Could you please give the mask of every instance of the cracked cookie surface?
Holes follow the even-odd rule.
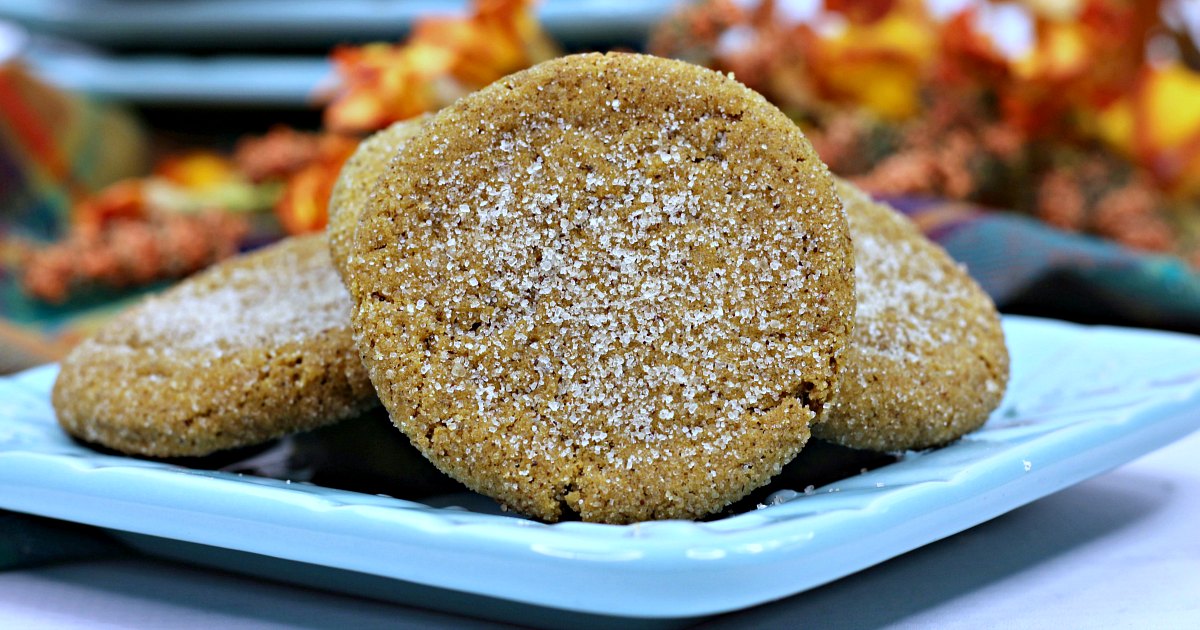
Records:
[[[349,322],[351,302],[330,261],[324,234],[288,239],[270,247],[223,262],[124,312],[74,349],[63,362],[51,397],[61,426],[75,437],[128,453],[153,456],[191,456],[263,442],[282,435],[351,417],[378,403],[353,344]]]
[[[348,263],[356,290],[355,331],[364,363],[395,424],[444,472],[518,511],[552,522],[574,512],[585,520],[617,523],[666,518],[696,518],[716,511],[767,481],[798,453],[809,436],[808,424],[830,397],[854,314],[853,260],[845,220],[829,174],[793,122],[758,95],[727,76],[684,63],[629,53],[562,57],[501,80],[440,112],[392,161],[367,204]]]

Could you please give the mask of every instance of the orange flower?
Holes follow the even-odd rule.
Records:
[[[176,185],[193,190],[201,190],[242,178],[234,165],[228,158],[209,151],[196,151],[187,154],[167,157],[158,163],[154,170],[154,174]]]
[[[237,169],[253,182],[285,178],[317,157],[320,151],[320,140],[318,134],[300,131],[283,125],[276,125],[263,136],[243,136],[237,143],[233,157]]]
[[[822,33],[813,44],[808,65],[822,91],[836,99],[860,104],[883,118],[897,120],[912,117],[920,107],[920,86],[935,51],[936,38],[929,17],[920,2],[897,3],[884,3],[883,13],[876,7],[831,33]]]
[[[1073,22],[1042,21],[1037,30],[1035,44],[1030,51],[1012,62],[1015,76],[1025,80],[1050,79],[1061,80],[1069,80],[1077,78],[1088,70],[1092,57],[1086,31],[1080,23]]]
[[[1130,157],[1149,172],[1157,184],[1172,194],[1183,196],[1200,194],[1200,108],[1188,105],[1200,102],[1200,75],[1177,62],[1158,67],[1148,66],[1141,71],[1131,91],[1096,114],[1092,122],[1098,135],[1112,146]]]
[[[318,156],[290,176],[285,185],[284,190],[274,208],[275,213],[285,231],[291,235],[317,231],[325,227],[327,220],[327,207],[329,198],[342,166],[357,147],[358,141],[352,137],[330,134],[321,137]]]
[[[825,8],[829,11],[840,14],[853,23],[869,24],[884,18],[897,6],[899,0],[825,0]]]
[[[1156,3],[1142,3],[1119,0],[1024,0],[1025,9],[1015,8],[1004,13],[1017,25],[1022,14],[1032,30],[1028,48],[1021,51],[1019,38],[1008,42],[1007,50],[1002,50],[989,25],[980,22],[990,16],[978,7],[954,15],[941,30],[942,45],[937,76],[945,84],[993,95],[1004,122],[1030,137],[1070,137],[1083,131],[1072,123],[1077,111],[1103,107],[1129,89],[1130,79],[1142,63],[1145,40],[1156,18]]]
[[[342,85],[325,111],[325,126],[335,132],[352,133],[378,130],[390,124],[445,105],[468,91],[479,88],[510,73],[557,55],[559,51],[541,29],[532,11],[530,0],[476,0],[471,17],[433,17],[417,22],[407,43],[397,45],[374,43],[359,47],[341,47],[333,51],[332,60]]]
[[[371,131],[382,128],[395,121],[409,118],[436,107],[439,102],[434,90],[434,79],[447,74],[454,61],[452,51],[422,44],[402,46],[375,43],[360,47],[339,47],[332,52],[332,59],[343,84],[340,94],[325,108],[324,119],[326,127],[334,131],[348,133]]]
[[[558,49],[545,35],[531,9],[529,0],[477,0],[474,15],[471,19],[449,18],[430,18],[420,22],[413,29],[412,43],[452,52],[450,73],[461,83],[472,88],[482,87],[501,77],[529,66],[534,62],[550,58],[558,54]]]
[[[82,233],[93,234],[100,232],[111,220],[123,218],[140,218],[146,216],[147,208],[143,181],[138,179],[129,179],[116,182],[94,195],[75,205],[73,209],[74,222],[77,229]]]

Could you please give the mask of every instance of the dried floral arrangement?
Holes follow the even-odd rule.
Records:
[[[830,0],[797,3],[771,0],[702,0],[684,5],[656,28],[646,49],[730,72],[789,112],[805,128],[821,156],[836,171],[881,196],[930,196],[1025,212],[1061,228],[1100,235],[1142,250],[1174,253],[1200,267],[1200,74],[1193,69],[1199,57],[1192,41],[1170,17],[1179,1],[1085,0],[962,1],[954,11],[935,13],[924,0]],[[27,253],[23,262],[25,290],[40,299],[59,303],[79,288],[127,285],[179,276],[234,252],[246,231],[242,215],[269,207],[288,234],[319,230],[325,225],[327,199],[342,164],[365,134],[446,104],[509,73],[561,54],[534,17],[533,0],[475,0],[470,16],[421,19],[404,42],[338,47],[331,53],[337,84],[324,95],[323,130],[308,133],[284,127],[243,139],[232,156],[198,153],[162,161],[150,177],[121,182],[74,205],[74,228],[62,243]],[[129,247],[168,225],[173,234],[187,235],[190,249]],[[1021,46],[996,35],[1015,26]],[[87,257],[63,255],[74,250],[93,252]],[[209,209],[226,215],[218,224]]]
[[[835,170],[880,196],[933,196],[1029,213],[1059,228],[1101,235],[1141,250],[1173,253],[1200,267],[1200,74],[1194,68],[1196,49],[1179,18],[1180,2],[1121,0],[1024,0],[1020,2],[962,2],[939,14],[924,0],[826,0],[822,3],[705,1],[688,4],[660,25],[649,44],[650,51],[730,71],[791,113],[807,130],[823,159]]]
[[[249,218],[261,211],[272,211],[284,233],[296,234],[324,229],[328,199],[338,173],[363,136],[389,124],[440,107],[507,74],[560,54],[557,47],[545,34],[534,16],[532,0],[476,0],[470,15],[459,17],[432,17],[416,22],[407,41],[397,44],[377,43],[336,48],[331,55],[337,78],[336,88],[320,97],[328,102],[324,112],[324,129],[312,133],[280,126],[261,136],[244,137],[230,156],[209,151],[166,157],[146,177],[119,181],[93,195],[80,197],[71,206],[71,230],[58,242],[38,247],[22,246],[18,254],[22,288],[30,296],[47,303],[62,304],[76,294],[141,285],[149,282],[182,277],[237,252],[248,231]]]

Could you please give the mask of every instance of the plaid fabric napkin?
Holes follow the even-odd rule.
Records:
[[[984,210],[963,204],[924,199],[892,199],[887,201],[914,221],[926,235],[944,247],[951,256],[963,264],[1002,311],[1071,320],[1086,323],[1169,329],[1200,334],[1200,275],[1177,257],[1141,253],[1102,239],[1058,230],[1025,215]]]
[[[4,58],[0,51],[0,373],[22,369],[61,355],[66,345],[77,337],[71,334],[76,313],[65,313],[34,303],[21,292],[18,279],[21,262],[20,249],[14,244],[16,238],[36,241],[55,240],[71,227],[73,202],[121,178],[136,176],[144,171],[149,150],[144,132],[131,114],[120,107],[56,89],[30,74],[17,57]]]
[[[18,60],[0,61],[0,237],[7,232],[42,240],[52,239],[63,234],[71,221],[70,208],[72,202],[116,180],[141,174],[146,166],[147,146],[143,131],[130,115],[114,105],[102,103],[50,87],[27,72]]]

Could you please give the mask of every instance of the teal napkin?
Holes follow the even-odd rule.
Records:
[[[1087,324],[1107,324],[1200,333],[1200,274],[1176,257],[1136,251],[1107,240],[1056,229],[1030,217],[1010,212],[986,210],[961,204],[925,199],[888,199],[889,203],[914,220],[927,236],[944,247],[951,256],[963,264],[1003,312],[1069,320]]]

